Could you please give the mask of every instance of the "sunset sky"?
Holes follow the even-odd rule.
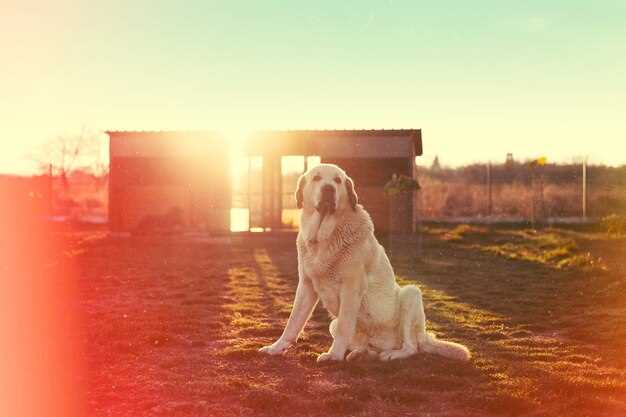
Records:
[[[582,1],[570,0],[510,2],[496,1],[267,1],[92,1],[0,1],[0,172],[30,173],[35,166],[28,156],[43,140],[87,126],[92,129],[214,129],[240,133],[259,128],[285,129],[290,128],[423,128],[425,164],[438,154],[444,164],[455,165],[476,161],[502,161],[508,151],[520,159],[545,155],[551,160],[566,162],[587,154],[593,163],[626,164],[626,1]]]

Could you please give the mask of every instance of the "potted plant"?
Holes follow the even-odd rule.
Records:
[[[389,253],[391,257],[393,252],[392,243],[393,243],[394,221],[397,217],[398,212],[401,210],[402,205],[406,203],[407,198],[406,194],[410,194],[420,189],[418,181],[405,175],[393,174],[391,179],[384,185],[384,193],[389,199]],[[404,232],[410,232],[414,229],[410,228]]]

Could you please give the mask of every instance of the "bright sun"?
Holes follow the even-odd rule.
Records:
[[[251,132],[239,130],[226,132],[222,135],[230,143],[230,161],[233,196],[231,212],[231,231],[256,231],[256,227],[251,227],[250,220],[251,215],[250,210],[250,198],[261,198],[257,194],[262,193],[262,188],[253,190],[251,195],[251,182],[258,185],[258,178],[250,177],[263,172],[263,158],[259,156],[247,156],[245,152],[245,143]],[[292,194],[295,186],[295,178],[307,169],[320,164],[321,160],[320,156],[286,155],[281,158],[281,173],[283,177],[283,194]],[[285,225],[296,226],[299,219],[298,210],[294,208],[284,207],[282,211],[282,220]]]

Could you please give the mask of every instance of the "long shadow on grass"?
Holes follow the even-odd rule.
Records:
[[[431,267],[437,267],[435,277],[444,279],[437,287],[458,290],[454,296],[444,291],[425,287],[425,298],[430,298],[431,306],[429,317],[435,328],[447,338],[467,343],[468,339],[481,353],[477,355],[476,364],[490,388],[486,389],[480,402],[494,408],[503,407],[510,412],[526,410],[539,407],[540,398],[539,391],[546,391],[557,397],[561,394],[571,397],[558,403],[565,411],[579,406],[580,411],[597,409],[599,401],[575,394],[589,391],[595,385],[599,385],[599,391],[622,393],[622,384],[609,382],[617,381],[620,375],[610,370],[595,366],[592,358],[565,350],[557,340],[547,337],[532,339],[533,333],[527,329],[541,329],[544,323],[533,322],[533,315],[527,312],[529,291],[523,292],[522,282],[512,282],[509,262],[482,255],[477,258],[473,251],[462,248],[452,248],[431,243],[426,246],[428,250],[438,249],[440,256],[429,260]],[[490,281],[488,275],[481,276],[481,264],[488,266],[492,273],[505,273],[506,277],[496,290],[511,291],[511,287],[523,304],[520,311],[510,307],[505,299],[503,304],[495,305],[488,298],[496,295],[492,284],[489,292],[482,287]],[[403,278],[417,280],[418,269],[398,250],[394,262],[397,271],[407,273]],[[526,281],[529,272],[539,277],[543,274],[554,273],[553,269],[531,265],[523,265],[523,271],[517,278]],[[269,251],[276,265],[295,269],[295,263],[284,262],[284,253]],[[546,282],[532,283],[523,282],[545,297]],[[570,380],[582,367],[586,367],[587,376],[581,379]],[[461,280],[449,285],[455,274],[464,274]],[[559,362],[559,355],[565,356],[565,361],[552,368],[550,362]],[[583,364],[577,368],[568,363],[571,358]],[[459,300],[467,297],[478,303],[468,304]],[[455,312],[466,316],[463,321],[458,321]],[[468,271],[467,263],[474,264],[476,270]],[[559,393],[549,390],[555,386],[561,387]],[[518,313],[515,318],[507,315],[512,313]],[[523,364],[512,366],[512,361]],[[488,306],[491,310],[486,310],[481,304]],[[374,370],[370,365],[366,372]],[[607,384],[601,378],[609,378]],[[491,396],[486,392],[499,394]]]
[[[326,328],[328,320],[319,307],[316,316],[308,326],[319,320],[324,325],[315,328],[299,343],[294,352],[295,356],[305,361],[305,368],[325,370],[324,376],[335,380],[354,379],[356,383],[367,383],[373,385],[372,389],[351,392],[360,397],[376,397],[375,391],[380,390],[377,400],[383,402],[414,404],[427,402],[445,395],[449,397],[447,401],[458,404],[462,397],[467,403],[464,407],[474,407],[480,403],[487,409],[494,411],[506,409],[515,414],[529,409],[531,405],[525,399],[508,392],[498,392],[487,387],[492,382],[489,377],[471,364],[462,364],[435,356],[422,354],[408,360],[390,363],[382,363],[375,361],[353,364],[346,364],[323,366],[313,364],[311,360],[331,342]],[[275,268],[284,277],[290,277],[295,274],[297,265],[294,260],[295,250],[291,248],[292,254],[286,253],[284,247],[268,247],[267,252]],[[258,273],[262,274],[264,268],[259,268]],[[422,393],[423,388],[427,390],[427,394]],[[296,285],[292,285],[292,295]],[[324,347],[321,342],[328,343]]]
[[[443,290],[449,295],[481,308],[509,318],[515,323],[531,325],[536,330],[550,330],[550,321],[564,313],[572,312],[583,304],[577,303],[579,297],[568,299],[563,292],[571,292],[571,274],[533,263],[503,259],[495,255],[484,254],[479,251],[432,239],[425,239],[423,257],[416,262],[400,249],[394,257],[393,264],[396,273],[419,283],[424,283],[433,288]],[[408,241],[409,246],[415,242]]]
[[[597,364],[597,357],[573,344],[564,344],[552,337],[536,336],[535,332],[560,328],[554,319],[569,311],[558,303],[564,296],[564,283],[557,281],[565,279],[568,275],[524,262],[503,261],[466,249],[436,242],[428,242],[425,259],[416,264],[406,256],[396,256],[394,265],[404,280],[421,282],[425,297],[430,325],[445,335],[469,344],[479,351],[477,364],[499,381],[498,385],[513,388],[520,395],[545,401],[548,397],[560,400],[546,408],[555,411],[555,405],[568,412],[584,412],[605,409],[607,396],[615,395],[620,397],[626,395],[626,385],[622,382],[624,375],[622,371]],[[623,412],[626,408],[623,402],[613,402],[611,412]]]

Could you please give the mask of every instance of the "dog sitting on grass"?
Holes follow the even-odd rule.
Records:
[[[311,169],[299,178],[296,194],[297,205],[302,211],[297,243],[299,279],[292,310],[282,335],[273,344],[260,348],[261,352],[273,355],[283,354],[298,338],[319,300],[334,318],[330,324],[333,343],[328,351],[319,355],[318,362],[352,360],[362,356],[376,357],[384,361],[406,358],[419,352],[428,352],[459,360],[469,360],[470,352],[464,345],[439,339],[426,331],[426,323],[421,291],[416,285],[398,286],[394,272],[384,249],[375,238],[373,224],[369,215],[359,203],[352,179],[337,165],[322,164]]]

